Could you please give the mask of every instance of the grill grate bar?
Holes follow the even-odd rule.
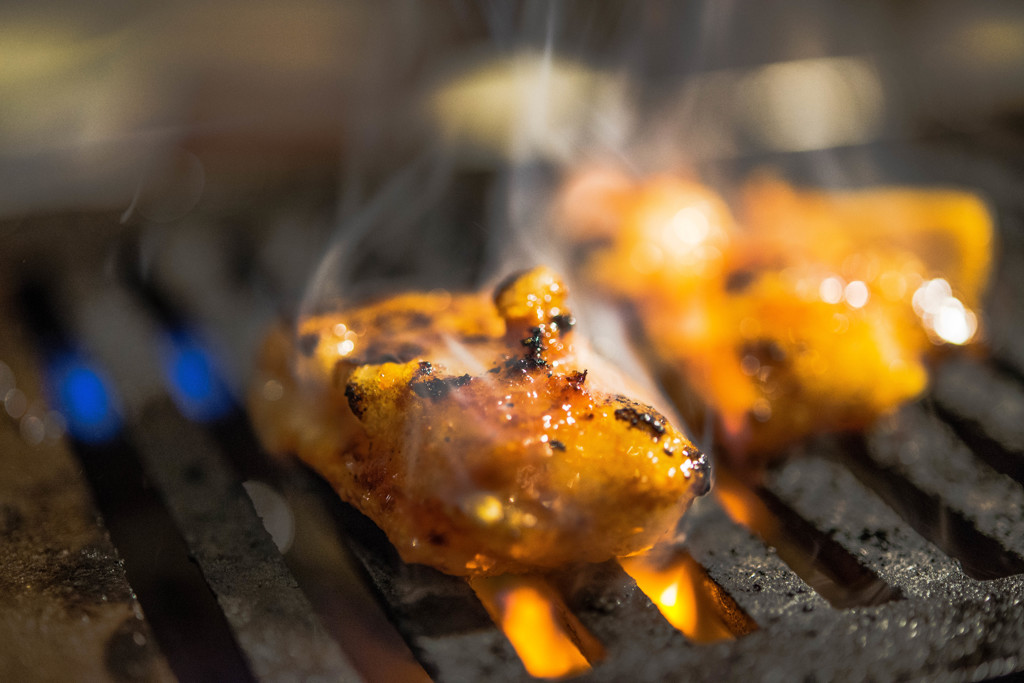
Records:
[[[328,677],[337,680],[353,681],[362,680],[321,625],[306,597],[302,594],[245,493],[214,447],[197,427],[180,417],[169,402],[152,406],[141,417],[134,435],[148,468],[184,534],[192,555],[217,598],[255,675],[262,680],[278,680],[299,675]]]
[[[818,456],[805,455],[797,461],[791,461],[771,474],[765,484],[766,489],[784,501],[793,511],[825,533],[847,553],[870,571],[887,586],[898,589],[900,596],[930,596],[941,586],[946,586],[966,580],[957,563],[949,559],[937,548],[919,536],[888,506],[838,463]],[[885,589],[868,585],[858,592]],[[827,447],[829,442],[818,441],[819,445]],[[862,595],[869,603],[871,596]]]
[[[142,679],[162,683],[199,670],[179,665],[172,670],[165,642],[158,643],[154,635],[159,629],[165,633],[188,620],[172,621],[159,612],[160,600],[146,601],[157,621],[144,614],[136,590],[157,585],[166,593],[182,584],[169,581],[168,562],[161,566],[162,573],[146,574],[146,566],[127,577],[124,559],[128,553],[113,544],[142,536],[150,543],[159,539],[159,528],[146,513],[146,499],[133,496],[133,482],[117,482],[124,505],[100,505],[88,475],[95,472],[95,463],[83,462],[67,440],[46,439],[30,446],[19,431],[17,422],[0,415],[0,541],[3,559],[0,569],[0,680],[89,680]],[[4,294],[0,324],[6,334],[0,336],[0,380],[4,394],[15,385],[32,401],[45,391],[27,342],[32,337],[10,313],[14,307]],[[119,517],[117,508],[130,510],[130,518]],[[238,669],[223,667],[222,673],[237,673]],[[0,284],[0,291],[11,291],[6,282]],[[214,619],[220,616],[215,605],[211,605]],[[161,583],[149,579],[159,575]]]
[[[301,674],[350,681],[362,679],[326,632],[265,529],[235,473],[201,427],[181,416],[168,397],[149,396],[144,403],[135,404],[128,429],[147,473],[153,479],[185,540],[189,551],[219,603],[236,640],[255,676],[261,680],[280,680]],[[121,349],[109,335],[101,335],[86,326],[79,326],[78,333],[110,370],[118,384],[131,386],[140,383],[117,361]],[[117,321],[119,329],[133,326],[135,319],[126,312]],[[88,305],[80,302],[78,308],[88,309]]]
[[[695,502],[684,522],[687,530],[685,546],[697,562],[704,567],[710,578],[730,595],[742,610],[763,629],[778,621],[799,620],[809,612],[830,610],[828,603],[816,593],[769,548],[747,530],[730,519],[713,497],[706,497]]]
[[[587,681],[662,680],[720,681],[725,671],[730,680],[772,681],[789,680],[974,680],[1010,672],[1020,667],[1019,648],[1024,642],[1024,624],[1018,614],[1024,599],[1024,581],[1019,576],[990,582],[967,582],[927,601],[913,596],[874,607],[845,610],[820,609],[777,620],[737,640],[702,646],[658,652],[655,657],[644,647],[634,648],[588,674]]]
[[[891,419],[883,422],[867,436],[867,455],[876,466],[896,473],[923,493],[939,501],[972,524],[977,531],[994,540],[1016,557],[1012,573],[1018,573],[1024,568],[1020,559],[1024,554],[1024,491],[1018,483],[992,469],[974,456],[971,452],[936,415],[915,404],[906,407]]]
[[[980,457],[997,470],[1024,484],[1024,392],[1019,379],[1007,376],[989,365],[973,359],[957,358],[949,361],[934,371],[931,393],[940,416],[953,427],[957,434]]]
[[[588,631],[603,644],[606,654],[605,662],[612,660],[640,642],[653,651],[691,647],[685,638],[663,618],[658,609],[616,561],[611,561],[600,564],[580,566],[558,572],[549,577],[562,594],[568,606]]]
[[[1024,290],[1024,244],[1019,243],[1019,236],[1024,234],[1024,219],[1018,211],[1004,211],[1000,216],[1004,243],[997,260],[994,276],[985,301],[984,332],[992,354],[998,363],[1012,369],[1018,377],[1024,376],[1024,346],[1020,343],[1024,317],[1024,307],[1019,294]],[[1014,240],[1006,239],[1012,235]]]
[[[436,681],[514,681],[528,679],[528,675],[505,635],[497,628],[465,579],[443,574],[427,566],[404,563],[381,531],[367,518],[338,499],[325,483],[317,481],[326,496],[333,497],[335,514],[340,518],[348,535],[349,547],[363,567],[394,622],[426,670]]]
[[[595,669],[587,677],[587,681],[660,680],[719,681],[723,679],[758,681],[804,680],[960,680],[980,678],[974,673],[979,666],[986,667],[983,676],[1008,672],[1019,665],[1013,643],[1024,643],[1024,628],[1005,599],[1002,603],[995,596],[1005,598],[1014,589],[1007,585],[995,593],[957,594],[958,604],[929,605],[917,600],[893,601],[877,607],[852,610],[818,610],[795,620],[783,620],[734,641],[657,653],[656,657],[644,647],[635,648],[617,660]],[[964,623],[979,625],[964,629]]]

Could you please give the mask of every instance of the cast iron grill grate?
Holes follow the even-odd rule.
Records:
[[[798,573],[762,537],[733,520],[714,496],[699,502],[689,516],[682,547],[706,570],[709,584],[737,638],[712,644],[694,644],[673,628],[616,562],[567,569],[547,577],[575,616],[603,644],[605,656],[577,680],[859,680],[977,680],[1024,671],[1024,383],[1011,342],[990,358],[955,357],[938,369],[930,394],[864,434],[822,438],[801,447],[801,455],[771,472],[755,494],[821,577]],[[359,572],[425,672],[441,681],[522,680],[530,678],[509,643],[465,581],[401,562],[378,529],[328,491],[326,485],[304,469],[268,462],[258,452],[242,413],[233,408],[204,423],[186,419],[169,399],[122,356],[126,339],[153,345],[161,329],[194,325],[203,338],[230,345],[241,333],[224,311],[233,306],[233,316],[259,321],[268,315],[227,292],[205,298],[197,288],[153,281],[106,279],[82,290],[59,264],[49,264],[53,319],[28,323],[36,332],[88,350],[126,398],[125,455],[143,469],[217,603],[246,673],[260,680],[368,679],[374,676],[352,662],[354,645],[336,623],[330,571],[314,571],[275,547],[244,492],[242,481],[262,479],[298,508],[312,499],[335,545],[356,560]],[[994,337],[1011,341],[1024,318],[1011,304],[1020,252],[1008,239],[993,293],[1002,317]],[[189,652],[175,647],[152,619],[158,642],[176,674]],[[90,482],[102,513],[117,514],[112,492]],[[117,302],[98,326],[88,300],[104,297]],[[125,568],[147,613],[160,608],[134,579],[130,560]],[[116,520],[107,522],[126,561],[138,540],[116,534]],[[86,460],[97,447],[78,444],[77,455]],[[52,306],[33,294],[29,308]]]

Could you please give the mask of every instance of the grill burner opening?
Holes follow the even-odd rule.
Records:
[[[477,596],[511,642],[528,673],[538,678],[559,678],[578,675],[590,669],[590,662],[597,662],[604,658],[603,649],[599,643],[566,608],[559,596],[538,577],[507,576],[495,578],[483,577],[470,580]]]
[[[709,578],[701,566],[686,551],[677,551],[660,558],[656,552],[643,557],[625,558],[620,561],[624,569],[637,583],[638,588],[654,603],[668,622],[694,643],[711,643],[734,638],[738,635],[745,635],[756,628],[756,624]]]

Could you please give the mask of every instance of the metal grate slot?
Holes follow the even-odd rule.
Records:
[[[361,679],[326,632],[283,561],[246,494],[213,446],[196,426],[181,418],[168,402],[154,405],[140,418],[135,435],[148,467],[185,535],[191,553],[215,594],[256,677],[264,681],[300,675],[350,681]]]
[[[720,469],[719,474],[720,489],[718,495],[734,518],[752,530],[766,543],[774,548],[780,557],[810,586],[836,608],[877,605],[900,597],[898,592],[890,587],[821,529],[802,517],[770,489],[762,487],[752,488]]]
[[[969,358],[956,358],[935,369],[931,393],[936,411],[955,431],[958,437],[966,443],[976,455],[998,471],[1024,484],[1024,391],[1021,384],[1022,378],[1009,376],[990,365]]]
[[[326,483],[310,474],[310,485],[318,487],[331,501],[332,512],[342,525],[352,551],[362,565],[395,624],[429,674],[437,681],[506,680],[523,680],[529,677],[506,637],[495,625],[465,579],[443,574],[429,567],[404,563],[379,528],[353,508],[341,502]]]
[[[710,578],[728,594],[749,617],[763,629],[777,622],[797,618],[814,611],[829,610],[829,604],[816,593],[778,557],[775,551],[767,547],[745,528],[731,520],[713,497],[696,501],[686,521],[686,547],[691,554],[706,570]]]
[[[237,477],[215,446],[198,425],[182,417],[168,398],[150,398],[133,409],[128,434],[137,447],[145,472],[153,479],[188,546],[188,553],[197,563],[209,588],[213,591],[254,676],[264,680],[305,672],[311,676],[327,676],[342,680],[359,680],[357,673],[328,636],[289,572]],[[121,349],[111,344],[109,337],[89,336],[86,329],[84,341],[107,363],[119,384],[131,385],[136,381],[116,362]]]
[[[635,581],[614,560],[600,564],[580,566],[558,572],[550,577],[564,597],[567,605],[585,626],[604,646],[609,661],[641,642],[654,651],[687,647],[686,639],[664,619],[658,609],[637,586]]]
[[[851,437],[846,444],[849,457],[846,462],[851,471],[891,506],[919,533],[958,561],[967,575],[978,580],[989,580],[1024,573],[1024,562],[1020,551],[1023,510],[1013,507],[1021,504],[1024,493],[1014,481],[996,472],[977,459],[940,419],[918,404],[901,410],[897,416],[880,424],[866,437]]]
[[[929,596],[965,579],[957,564],[950,560],[931,544],[921,538],[889,507],[839,464],[819,457],[807,455],[771,473],[765,485],[773,494],[786,501],[796,513],[822,530],[835,542],[888,586],[895,588],[901,596]],[[878,586],[868,586],[865,590],[872,590]]]
[[[902,597],[898,591],[891,588],[869,567],[863,564],[824,530],[820,529],[793,509],[769,489],[759,489],[757,494],[775,516],[778,524],[785,529],[786,536],[795,542],[802,553],[820,574],[814,577],[811,585],[836,608],[879,605]],[[805,560],[801,560],[790,566],[801,566]]]
[[[222,610],[213,599],[203,578],[189,559],[187,546],[173,520],[149,484],[137,448],[118,426],[116,433],[84,439],[71,437],[71,443],[119,553],[125,562],[125,571],[173,671],[184,680],[252,680],[231,636]],[[43,353],[54,358],[43,362],[51,365],[64,354],[79,353],[59,318],[49,290],[29,284],[20,296],[20,308]],[[84,372],[96,372],[91,365],[81,365]]]

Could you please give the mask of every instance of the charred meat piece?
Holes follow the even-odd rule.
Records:
[[[268,338],[249,406],[264,444],[273,452],[296,454],[328,480],[341,496],[379,524],[406,561],[428,564],[455,575],[519,572],[581,561],[599,561],[644,550],[670,533],[693,498],[709,489],[708,460],[658,410],[633,397],[628,384],[576,339],[564,284],[547,268],[538,268],[507,279],[494,295],[413,293],[299,322],[297,335],[280,328]]]
[[[971,342],[978,328],[977,309],[988,277],[994,229],[988,211],[977,197],[960,191],[891,189],[832,193],[798,190],[779,180],[761,176],[745,185],[738,219],[714,191],[696,182],[665,175],[638,182],[605,169],[583,174],[569,183],[561,198],[561,220],[574,243],[583,246],[583,277],[633,310],[656,358],[680,377],[680,383],[717,414],[724,447],[735,464],[743,466],[781,452],[788,445],[815,431],[858,428],[920,394],[927,385],[926,363],[945,345]]]

